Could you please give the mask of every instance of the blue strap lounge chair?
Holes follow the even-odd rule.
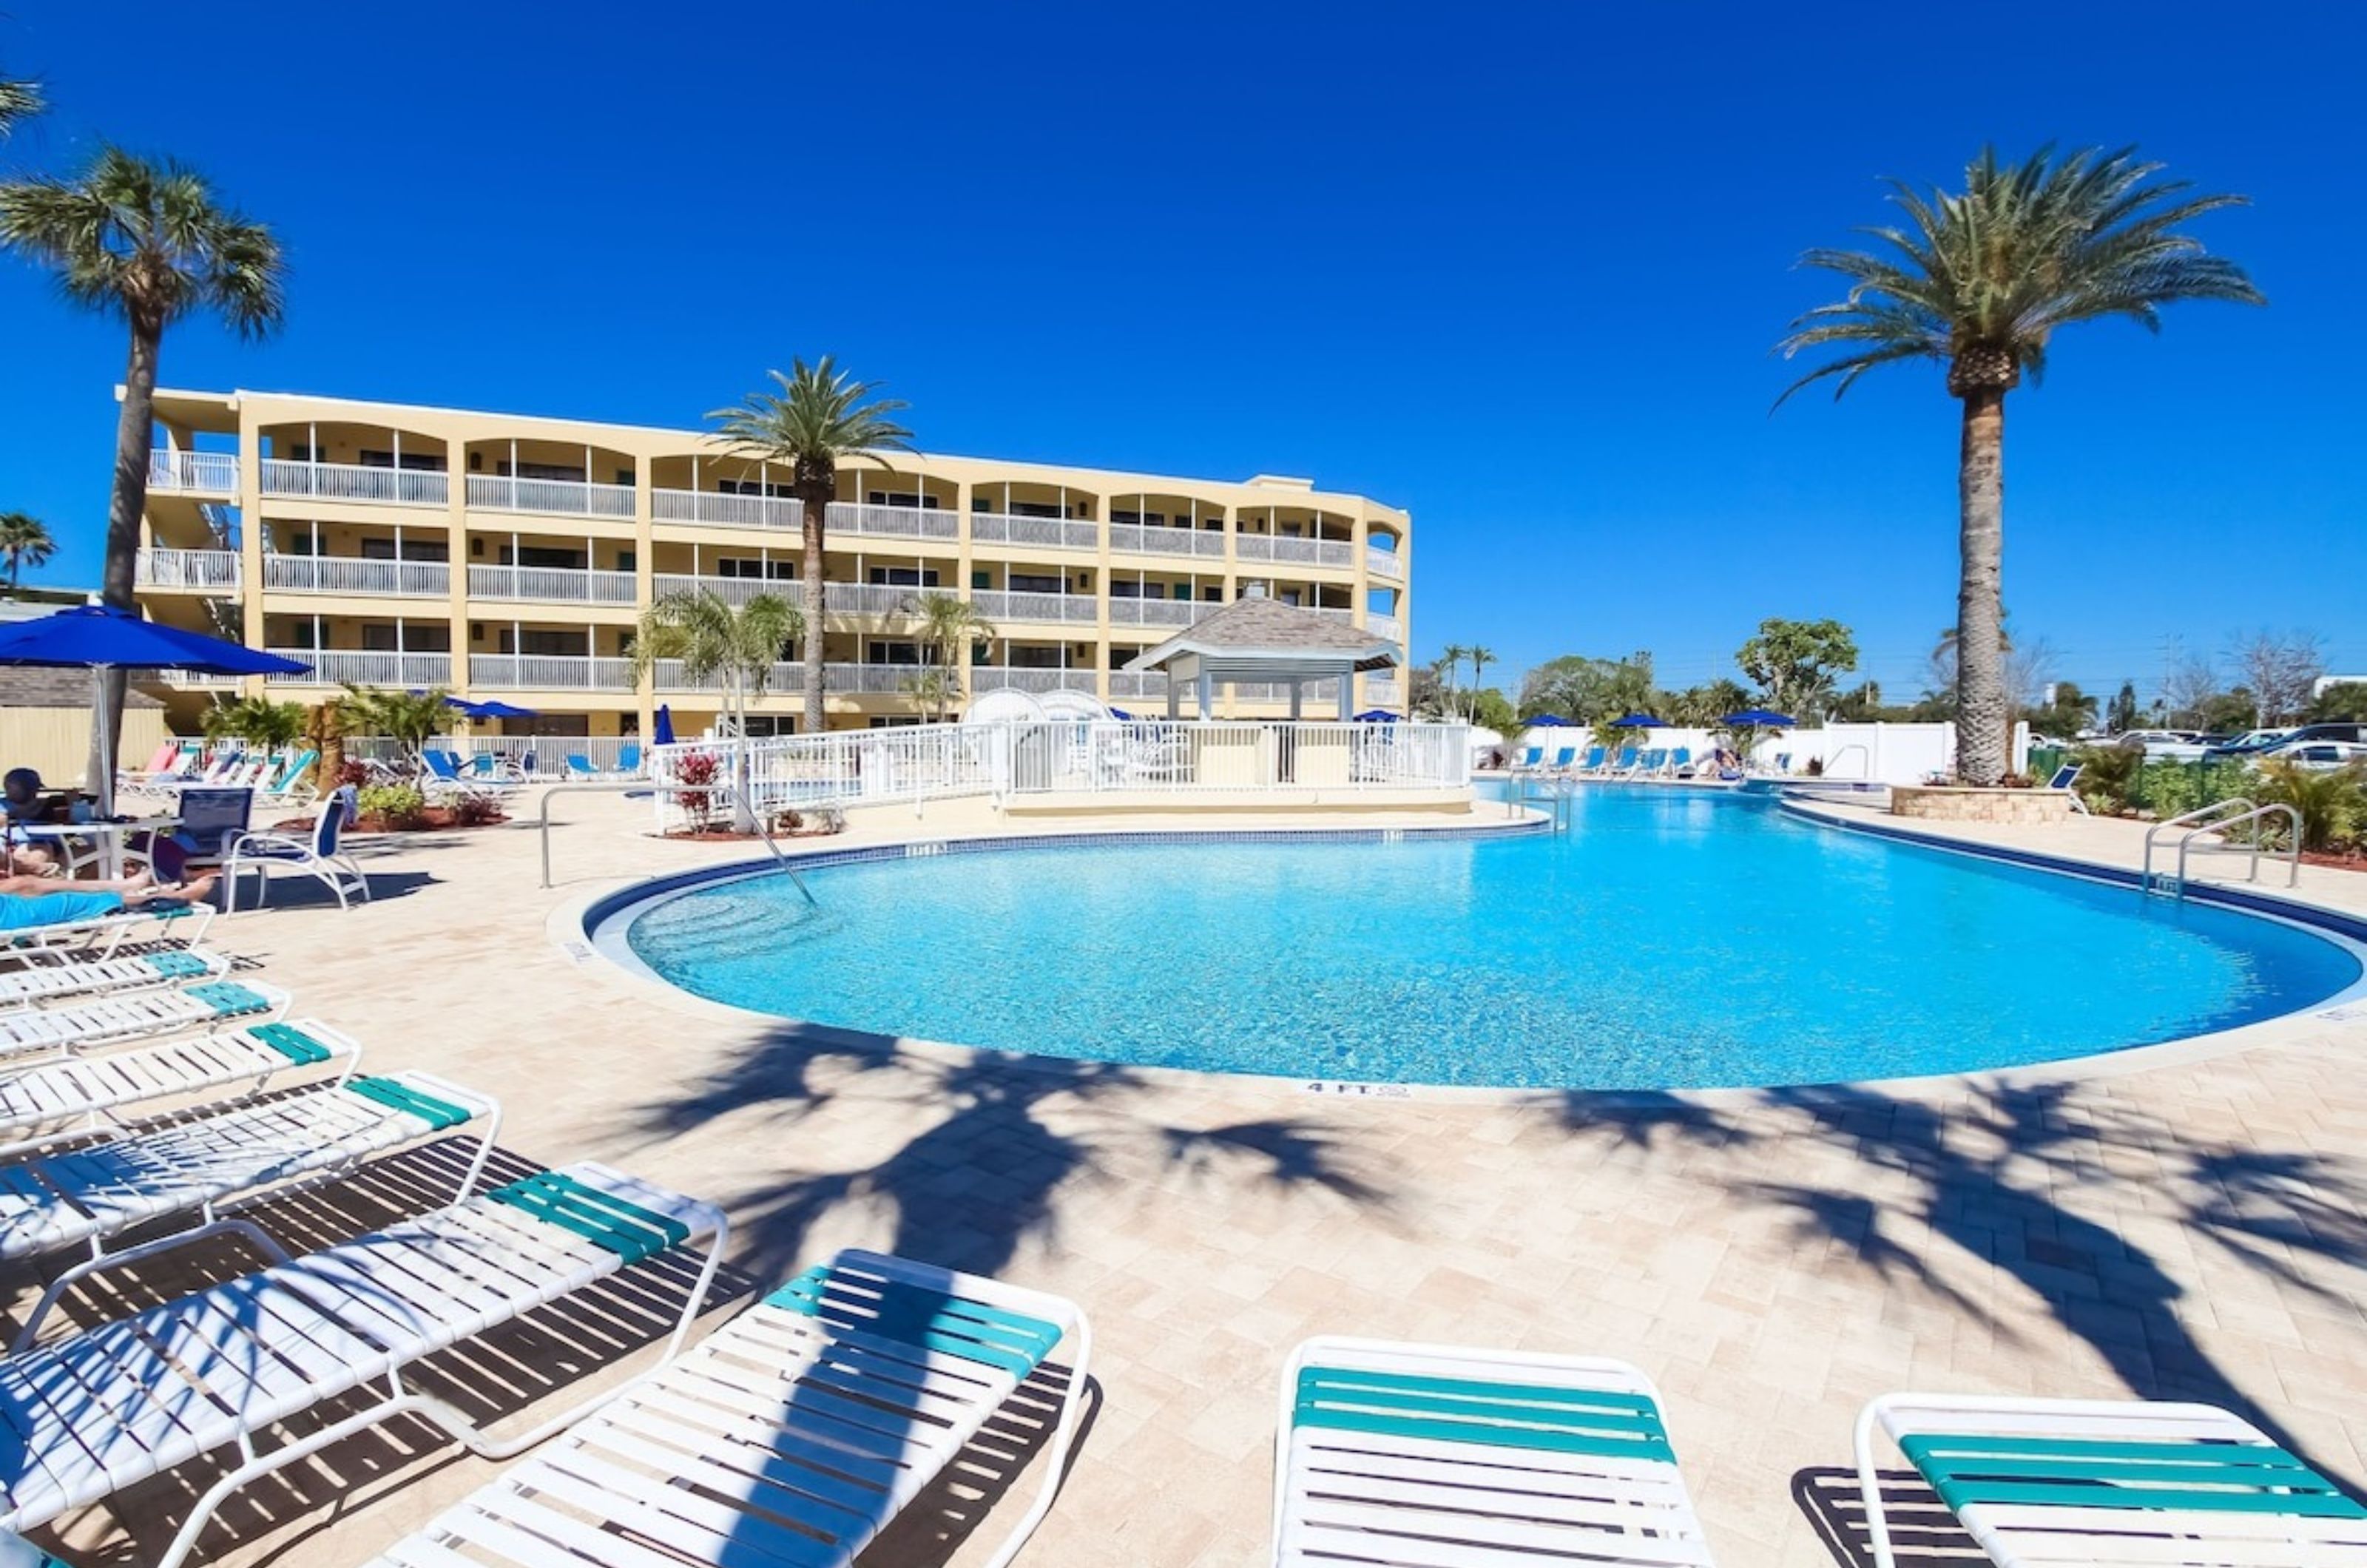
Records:
[[[638,775],[642,764],[641,748],[636,743],[628,742],[619,746],[617,757],[617,771],[622,773]]]
[[[1577,771],[1583,773],[1600,773],[1603,769],[1608,754],[1608,749],[1602,745],[1592,745],[1587,749]]]
[[[1657,775],[1667,770],[1669,751],[1662,748],[1652,748],[1643,751],[1637,770],[1640,775]]]
[[[1544,750],[1540,745],[1523,748],[1513,766],[1513,771],[1523,772],[1535,770],[1539,765]]]
[[[2045,787],[2051,791],[2058,791],[2067,795],[2071,809],[2082,815],[2090,815],[2076,788],[2077,782],[2084,771],[2084,763],[2069,762],[2058,767]]]
[[[568,753],[564,760],[567,778],[572,781],[584,781],[597,778],[597,773],[588,757],[580,753]]]
[[[224,912],[235,911],[239,873],[253,869],[258,877],[257,904],[267,897],[268,870],[276,865],[312,876],[332,890],[341,908],[349,908],[353,896],[368,903],[371,896],[368,879],[343,847],[343,836],[358,816],[357,790],[344,785],[322,799],[310,840],[289,834],[266,832],[243,834],[233,841],[223,863]]]
[[[1324,1568],[1336,1563],[1559,1565],[1625,1563],[1633,1568],[1709,1568],[1708,1545],[1677,1465],[1657,1391],[1637,1369],[1618,1360],[1320,1337],[1300,1345],[1285,1370],[1275,1447],[1274,1568]]]
[[[1557,751],[1550,770],[1558,773],[1568,772],[1571,767],[1578,754],[1578,749],[1574,746],[1561,748]]]
[[[1894,1548],[1873,1448],[1877,1433],[1886,1436],[1999,1568],[2072,1563],[2301,1564],[2367,1562],[2367,1509],[2251,1424],[2223,1409],[2201,1404],[1904,1393],[1878,1397],[1861,1413],[1854,1438],[1860,1485],[1876,1568],[1895,1568]],[[1919,1520],[1914,1528],[1920,1557],[1927,1527]]]
[[[1624,774],[1633,773],[1637,765],[1638,750],[1633,747],[1625,747],[1619,750],[1611,770],[1614,773]]]

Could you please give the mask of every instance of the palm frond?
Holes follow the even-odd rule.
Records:
[[[0,139],[6,139],[17,123],[40,113],[47,106],[39,83],[34,81],[0,78]]]

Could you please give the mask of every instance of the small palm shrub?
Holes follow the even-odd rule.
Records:
[[[388,784],[362,788],[357,796],[359,812],[363,818],[377,819],[387,830],[412,830],[426,825],[426,803],[422,791],[410,784]]]
[[[2142,751],[2134,747],[2114,745],[2083,748],[2072,753],[2071,759],[2083,769],[2074,787],[2083,802],[2099,814],[2116,815],[2130,808],[2143,759]]]
[[[2367,770],[2356,763],[2331,770],[2313,770],[2290,761],[2271,761],[2262,763],[2254,797],[2262,804],[2279,804],[2293,807],[2300,818],[2301,847],[2307,852],[2324,852],[2354,840],[2367,821],[2367,792],[2362,792],[2362,781],[2367,781]]]

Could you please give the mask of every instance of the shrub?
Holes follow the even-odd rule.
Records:
[[[2263,805],[2279,804],[2293,807],[2299,815],[2303,850],[2322,852],[2352,841],[2367,817],[2367,795],[2362,795],[2362,779],[2367,772],[2355,763],[2339,769],[2313,770],[2285,760],[2262,762],[2254,797]],[[2281,837],[2282,826],[2273,830]]]
[[[347,759],[340,763],[333,787],[351,786],[358,790],[369,784],[371,774],[368,763],[356,759]]]
[[[685,785],[711,786],[717,782],[721,771],[719,759],[714,752],[687,751],[675,758],[672,771],[674,782]],[[702,787],[695,792],[677,795],[674,798],[683,809],[693,831],[705,831],[710,826],[714,813],[715,795]]]
[[[2137,776],[2143,761],[2142,752],[2135,747],[2112,745],[2080,749],[2071,756],[2083,768],[2074,788],[2091,811],[2114,815],[2127,811],[2134,805]]]
[[[406,784],[365,787],[358,792],[357,802],[360,814],[365,818],[375,818],[389,830],[408,830],[424,827],[426,822],[425,795],[417,787]]]
[[[504,817],[497,801],[488,796],[474,795],[461,795],[455,799],[450,808],[453,826],[466,828],[482,827],[504,820]]]

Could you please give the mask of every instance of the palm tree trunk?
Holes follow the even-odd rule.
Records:
[[[2007,694],[2005,691],[2001,599],[2003,389],[1976,389],[1964,395],[1960,462],[1960,581],[1957,647],[1956,773],[1967,784],[1988,786],[2001,782],[2007,760]]]
[[[101,590],[103,603],[116,608],[136,612],[136,564],[144,507],[162,323],[134,318],[131,326],[124,393],[120,408]],[[113,779],[100,776],[111,770],[119,739],[126,686],[125,672],[119,668],[99,671],[86,773],[86,786],[111,802]]]
[[[818,483],[800,484],[798,488],[803,513],[804,572],[803,724],[806,733],[821,733],[826,727],[823,683],[824,612],[823,558],[824,546],[824,513],[832,497],[835,486]]]
[[[750,738],[746,727],[748,713],[744,677],[736,671],[730,675],[728,690],[738,733],[734,746],[734,831],[751,835],[757,831],[757,820],[752,798],[753,773],[749,752]]]

